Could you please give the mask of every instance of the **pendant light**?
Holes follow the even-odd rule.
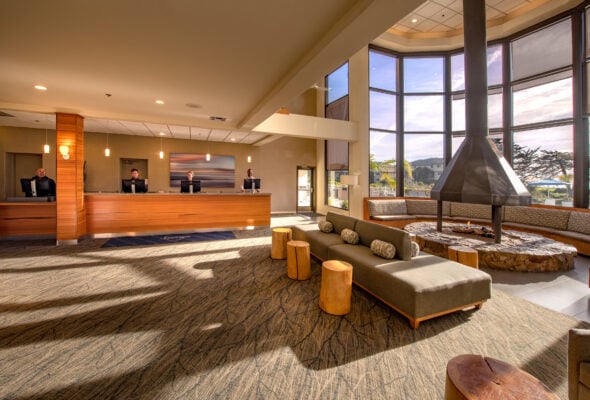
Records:
[[[161,148],[159,153],[159,157],[160,159],[164,159],[163,144],[163,139],[161,136]]]
[[[45,155],[50,153],[50,147],[48,143],[48,138],[47,127],[45,130],[45,143],[43,147]]]
[[[107,133],[107,141],[106,148],[104,150],[105,157],[110,157],[109,139],[109,133]]]
[[[210,128],[210,131],[206,140],[207,140],[207,150],[208,148],[206,155],[206,160],[208,163],[211,159],[211,155],[209,151],[210,145],[209,141],[212,130]]]

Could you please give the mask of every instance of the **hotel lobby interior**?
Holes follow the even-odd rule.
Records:
[[[0,253],[0,399],[444,399],[448,361],[461,354],[476,354],[504,361],[535,377],[559,399],[572,398],[568,372],[568,335],[571,328],[590,329],[590,255],[576,254],[572,269],[555,272],[523,272],[481,267],[492,278],[492,297],[479,309],[467,309],[428,319],[413,330],[404,316],[358,285],[353,285],[350,313],[332,316],[318,307],[323,259],[311,257],[311,279],[298,281],[287,277],[287,260],[271,258],[274,228],[298,226],[314,230],[328,213],[364,219],[367,198],[438,199],[439,179],[469,142],[474,126],[483,126],[485,139],[525,190],[519,204],[506,202],[501,207],[520,206],[589,212],[590,187],[589,139],[590,1],[572,0],[303,0],[295,2],[172,1],[30,2],[7,0],[0,11]],[[56,199],[26,198],[18,179],[33,176],[39,166],[57,183]],[[146,194],[121,194],[121,184],[136,167],[149,188]],[[200,193],[178,193],[188,168],[200,179]],[[261,180],[261,192],[244,190],[248,168]],[[477,8],[485,9],[486,28],[463,17]],[[479,45],[472,40],[479,28],[486,38]]]

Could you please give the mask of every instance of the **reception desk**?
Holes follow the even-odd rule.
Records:
[[[271,195],[266,193],[227,193],[169,194],[165,193],[127,194],[85,194],[86,222],[87,233],[91,235],[133,233],[184,231],[219,228],[237,228],[263,226],[270,226]]]
[[[0,237],[6,237],[26,235],[55,235],[57,227],[56,210],[56,202],[2,202],[0,205]]]

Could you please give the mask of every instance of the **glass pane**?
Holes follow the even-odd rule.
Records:
[[[340,67],[326,77],[326,84],[328,89],[326,97],[326,105],[344,96],[348,95],[349,88],[348,87],[348,63],[346,63]]]
[[[457,91],[465,89],[465,80],[464,57],[464,53],[462,53],[451,56],[451,87],[452,91]]]
[[[369,71],[370,87],[392,91],[396,91],[396,57],[371,50],[369,53]]]
[[[539,122],[550,121],[565,118],[571,118],[573,114],[572,82],[572,78],[568,78],[516,91],[513,94],[513,117],[515,126]]]
[[[452,102],[452,131],[464,131],[466,126],[465,115],[465,96],[454,96]]]
[[[502,82],[502,45],[496,45],[487,48],[487,74],[488,86],[500,85]],[[451,56],[451,85],[452,91],[459,91],[465,89],[464,53],[462,53]]]
[[[488,82],[488,86],[499,85],[502,83],[502,45],[496,45],[487,48],[487,64]]]
[[[349,120],[349,96],[347,95],[331,103],[326,106],[325,114],[325,118],[330,119],[342,120],[347,121]]]
[[[383,129],[395,131],[396,129],[396,96],[378,92],[370,91],[370,128],[377,129]]]
[[[348,171],[327,171],[327,204],[330,206],[343,209],[348,209],[348,186],[340,183],[340,177],[343,175],[348,175]]]
[[[572,64],[572,48],[571,21],[570,18],[547,27],[516,40],[511,43],[512,53],[512,79],[517,80],[551,70],[558,68],[567,66]]]
[[[444,65],[442,56],[434,58],[404,58],[404,91],[407,93],[432,92],[443,92],[444,88]]]
[[[326,170],[348,170],[349,155],[348,154],[348,142],[339,140],[326,140]]]
[[[488,126],[490,129],[495,128],[501,128],[503,121],[503,100],[502,93],[497,93],[488,95]],[[465,98],[461,95],[453,96],[452,107],[452,129],[454,132],[459,131],[465,131]]]
[[[502,93],[488,95],[488,126],[490,129],[495,128],[501,128],[503,125],[503,97]]]
[[[587,8],[585,12],[585,19],[584,17],[585,25],[586,38],[585,42],[586,46],[585,52],[585,56],[586,58],[590,57],[590,8]]]
[[[376,131],[370,131],[369,182],[370,186],[369,191],[369,196],[375,197],[392,196],[396,196],[396,188],[397,184],[396,177],[396,134]]]
[[[441,175],[444,168],[443,151],[443,134],[406,134],[404,138],[405,155],[404,160],[405,196],[430,197],[430,192],[434,184]]]
[[[443,95],[431,95],[429,96],[405,96],[404,105],[404,130],[418,132],[443,132],[444,110],[443,106],[444,100]]]
[[[573,167],[573,125],[567,125],[514,133],[513,162],[513,168],[519,177],[527,187],[533,198],[533,202],[551,205],[559,205],[572,206],[572,200]]]

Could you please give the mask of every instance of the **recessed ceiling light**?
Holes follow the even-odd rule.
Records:
[[[414,18],[410,21],[414,24],[418,22],[418,19],[416,18]]]
[[[162,136],[166,136],[166,133],[164,132],[159,132],[159,135]]]
[[[47,87],[42,85],[35,85],[34,88],[41,91],[46,91],[47,89]]]
[[[232,137],[231,140],[233,142],[237,141],[236,140],[236,139]]]
[[[161,105],[165,103],[163,100],[155,100],[155,103]]]

